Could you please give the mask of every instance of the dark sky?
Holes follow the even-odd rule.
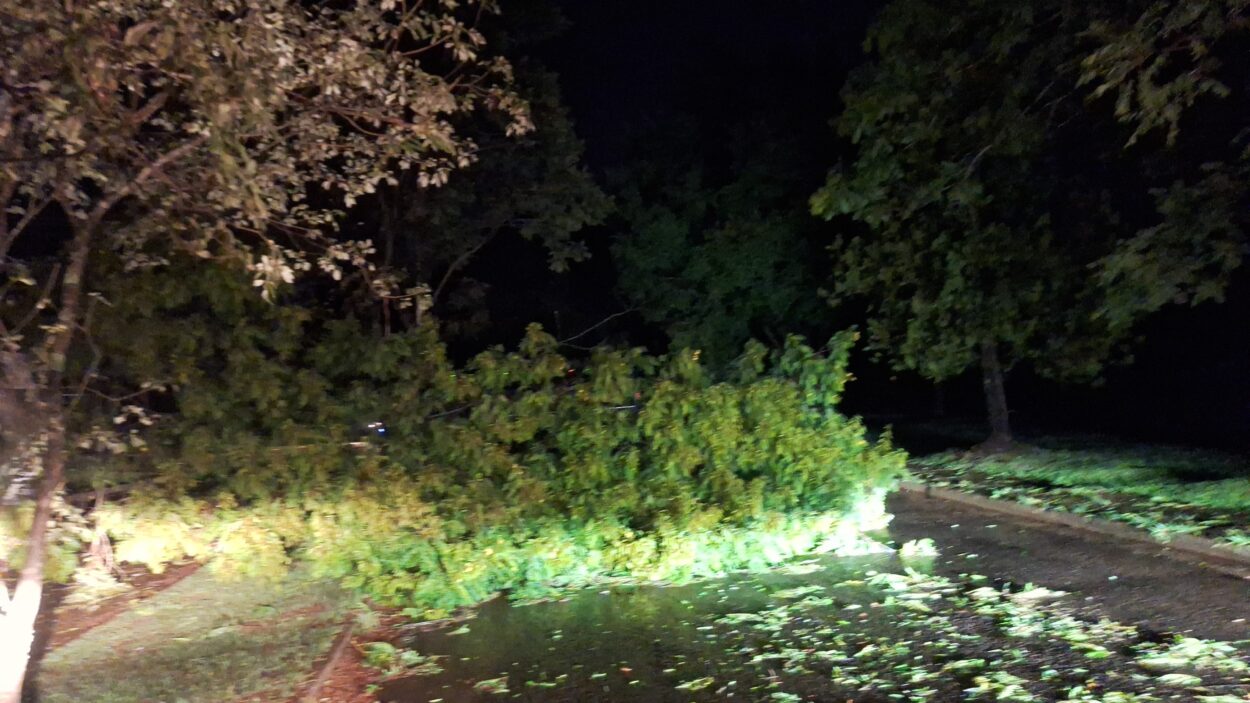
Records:
[[[862,39],[877,2],[866,0],[778,0],[774,2],[736,0],[558,0],[573,28],[543,48],[539,57],[560,74],[566,100],[587,143],[590,162],[597,167],[613,162],[626,128],[684,113],[694,118],[708,130],[765,115],[789,128],[825,132],[837,108],[837,95],[847,70],[863,60]]]

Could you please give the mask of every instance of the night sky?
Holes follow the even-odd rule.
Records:
[[[639,124],[679,114],[695,117],[708,135],[731,123],[755,118],[824,138],[838,105],[838,93],[848,71],[863,60],[862,40],[878,2],[798,0],[779,3],[694,1],[592,2],[584,0],[563,0],[561,4],[574,28],[544,48],[538,56],[561,75],[566,100],[587,142],[590,165],[601,168],[614,162],[620,135]]]

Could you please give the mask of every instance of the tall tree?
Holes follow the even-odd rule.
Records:
[[[0,199],[10,216],[0,219],[0,257],[8,286],[38,283],[33,309],[5,315],[0,334],[6,385],[3,404],[29,420],[6,464],[6,476],[42,474],[25,561],[11,598],[6,582],[0,624],[0,703],[18,702],[41,596],[48,526],[67,460],[66,407],[85,380],[66,377],[66,359],[75,340],[91,320],[85,281],[93,250],[115,249],[132,268],[160,264],[175,250],[206,262],[244,265],[264,293],[310,269],[340,278],[346,265],[368,273],[369,244],[336,241],[337,212],[404,170],[416,171],[420,185],[439,185],[476,157],[476,147],[453,128],[452,117],[486,107],[509,115],[505,129],[518,135],[532,128],[524,103],[511,89],[508,63],[482,56],[483,37],[472,25],[478,13],[495,9],[491,1],[438,4],[389,0],[310,5],[279,0],[94,0],[36,3],[2,0],[0,12]],[[32,281],[29,257],[39,254],[38,236],[59,220],[66,232],[43,282]]]
[[[1192,180],[1156,191],[1157,214],[1141,213],[1130,195],[1171,172],[1154,168],[1128,178],[1126,164],[1148,162],[1150,154],[1124,152],[1082,98],[1080,62],[1088,55],[1087,31],[1097,24],[1099,9],[1046,0],[956,3],[939,0],[897,0],[884,10],[867,41],[876,59],[853,76],[842,93],[846,107],[837,128],[857,145],[857,156],[848,167],[835,169],[811,201],[814,213],[827,218],[847,216],[859,225],[836,244],[834,301],[862,296],[870,305],[870,344],[894,365],[939,381],[980,366],[990,424],[989,450],[1012,444],[1004,376],[1011,367],[1026,362],[1048,377],[1094,380],[1142,317],[1165,304],[1218,298],[1239,258],[1228,256],[1234,224],[1196,206]],[[1236,201],[1226,176],[1209,170],[1200,187],[1217,205]]]
[[[998,449],[1012,444],[1003,374],[1017,362],[1050,354],[1083,326],[1083,281],[1054,231],[1049,205],[1055,186],[1054,175],[1041,168],[1047,133],[1061,105],[1053,36],[1072,31],[1047,3],[1031,1],[954,3],[924,0],[901,0],[886,7],[866,41],[876,60],[852,75],[842,94],[846,109],[837,122],[839,132],[857,144],[858,155],[847,169],[835,169],[811,201],[814,214],[829,218],[845,214],[862,225],[861,233],[840,238],[835,246],[834,301],[860,295],[869,301],[869,344],[897,368],[916,371],[935,381],[946,380],[977,364],[981,369],[991,432],[987,445]]]

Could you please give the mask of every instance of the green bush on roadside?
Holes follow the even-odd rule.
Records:
[[[884,527],[883,495],[902,472],[904,458],[884,440],[870,445],[859,422],[836,413],[854,333],[838,334],[822,355],[795,338],[775,352],[750,344],[729,380],[714,382],[691,350],[656,358],[635,350],[600,350],[580,369],[557,353],[557,341],[534,326],[516,352],[490,351],[457,370],[429,329],[390,336],[362,355],[350,323],[331,325],[310,359],[349,417],[384,418],[392,438],[360,449],[329,441],[269,452],[322,468],[300,472],[297,484],[278,471],[270,479],[237,459],[266,455],[265,446],[196,457],[212,429],[207,425],[181,427],[183,442],[147,458],[154,471],[195,473],[165,480],[197,490],[150,491],[100,509],[95,518],[115,538],[117,558],[156,568],[184,556],[208,561],[225,575],[278,576],[295,562],[420,616],[436,616],[507,590],[524,599],[610,577],[676,580],[774,564],[799,553],[851,546],[861,530]],[[341,425],[325,435],[336,439],[350,433]]]

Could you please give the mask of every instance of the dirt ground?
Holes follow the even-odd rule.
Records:
[[[889,497],[889,509],[895,516],[889,532],[897,542],[930,537],[940,549],[939,568],[947,574],[976,573],[1021,584],[1029,582],[1073,593],[1083,599],[1082,611],[1092,617],[1106,617],[1153,631],[1191,634],[1198,637],[1228,640],[1250,640],[1250,573],[1242,578],[1206,567],[1163,546],[1149,546],[950,503],[943,500],[899,493]]]
[[[353,647],[346,651],[331,670],[325,683],[316,699],[320,703],[372,703],[377,700],[373,694],[366,692],[366,687],[378,679],[377,671],[365,666],[358,650]],[[372,641],[362,637],[362,641]],[[304,703],[306,699],[302,698],[300,703]]]

